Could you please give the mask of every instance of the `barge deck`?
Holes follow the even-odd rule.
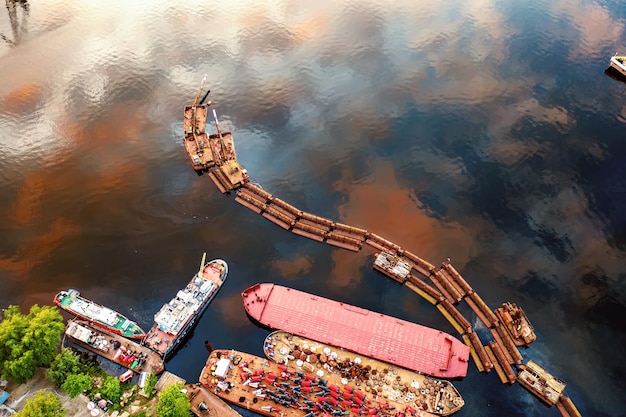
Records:
[[[233,350],[214,350],[210,355],[200,375],[200,383],[208,390],[226,401],[248,410],[270,417],[312,417],[316,415],[342,416],[347,415],[367,415],[385,417],[403,417],[408,414],[414,417],[433,417],[436,415],[421,409],[417,409],[407,403],[398,408],[387,399],[372,392],[368,392],[351,381],[341,384],[333,384],[320,372],[314,374],[303,372],[297,369],[246,353]]]
[[[407,369],[440,378],[464,377],[468,370],[469,348],[456,338],[444,332],[403,320],[286,287],[270,283],[253,285],[242,293],[243,304],[249,316],[260,323],[273,329],[281,329],[323,343],[342,348]]]
[[[464,400],[451,382],[433,378],[342,349],[331,346],[279,330],[268,335],[264,343],[264,352],[267,358],[275,362],[309,373],[317,373],[321,371],[328,382],[340,386],[350,381],[365,391],[386,399],[390,405],[398,409],[408,406],[440,416],[447,416],[459,411],[464,404]]]
[[[149,349],[131,340],[105,330],[96,326],[92,326],[89,322],[81,320],[69,320],[64,333],[73,343],[110,361],[131,370],[136,373],[146,372],[158,374],[163,372],[165,368],[162,358],[157,354]]]

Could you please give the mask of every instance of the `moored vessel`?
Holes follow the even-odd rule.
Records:
[[[495,310],[496,314],[513,340],[514,344],[517,346],[528,346],[537,339],[533,327],[528,318],[522,309],[514,303],[507,302]]]
[[[164,364],[161,357],[157,354],[149,349],[131,340],[118,335],[95,326],[91,326],[89,322],[82,320],[69,320],[64,333],[73,343],[98,355],[137,373],[145,372],[158,374],[164,371]]]
[[[249,316],[258,322],[272,329],[279,329],[333,346],[340,347],[393,365],[439,378],[449,378],[464,377],[467,373],[469,354],[469,348],[460,341],[447,333],[403,320],[293,289],[269,283],[253,285],[242,293],[243,304]]]
[[[566,386],[566,384],[548,372],[532,360],[530,360],[524,365],[518,366],[518,370],[517,381],[525,388],[547,405],[550,406],[554,405],[558,402],[561,395]]]
[[[243,168],[236,159],[236,155],[233,136],[231,132],[222,132],[215,110],[213,110],[213,116],[217,133],[208,136],[208,141],[212,156],[212,165],[208,167],[209,176],[222,193],[228,192],[242,186],[249,181],[249,176],[246,169]]]
[[[202,99],[198,101],[206,79],[205,75],[194,100],[191,105],[186,105],[183,110],[183,118],[184,134],[183,143],[193,168],[198,175],[208,172],[211,179],[218,187],[224,193],[241,186],[250,180],[246,170],[237,162],[233,136],[231,132],[223,132],[220,127],[216,112],[213,109],[213,118],[215,122],[216,134],[207,134],[206,130],[208,111],[211,102],[203,103],[210,91],[208,91]]]
[[[339,348],[334,347],[279,330],[268,335],[264,344],[264,352],[267,358],[275,362],[290,366],[303,372],[312,373],[322,370],[328,383],[342,385],[350,381],[365,391],[387,399],[390,405],[398,409],[407,406],[427,412],[434,415],[445,416],[455,413],[464,405],[464,400],[450,381],[436,379]]]
[[[155,322],[142,343],[153,350],[166,359],[173,353],[183,339],[193,327],[200,316],[215,296],[223,284],[228,274],[228,265],[224,260],[216,259],[206,262],[206,253],[204,253],[199,271],[193,277],[186,287],[178,291],[175,297],[163,306],[154,316]]]
[[[119,313],[85,298],[80,295],[80,292],[74,289],[70,289],[67,291],[61,291],[55,295],[53,302],[57,306],[71,314],[111,332],[122,336],[126,338],[137,340],[142,340],[146,334],[138,324]]]
[[[315,373],[306,373],[294,368],[243,352],[232,350],[213,350],[210,355],[200,375],[199,382],[206,388],[224,400],[243,408],[266,416],[299,417],[354,415],[362,415],[396,417],[404,417],[408,415],[419,417],[430,417],[435,415],[421,409],[417,409],[409,403],[402,404],[398,409],[389,400],[367,391],[348,380],[345,384],[335,384],[328,381],[322,369]]]
[[[405,281],[409,275],[411,270],[411,265],[400,257],[386,252],[381,252],[376,254],[375,260],[373,264],[373,268],[378,271],[401,283]]]
[[[200,175],[207,169],[214,164],[213,157],[206,132],[206,122],[210,103],[203,104],[204,100],[210,91],[207,92],[203,99],[198,102],[200,94],[204,86],[207,76],[205,75],[203,79],[196,95],[194,101],[191,105],[185,105],[183,111],[183,119],[184,135],[183,142],[192,166],[195,171]]]
[[[616,54],[610,58],[609,67],[612,68],[624,77],[626,77],[626,56],[620,56]]]

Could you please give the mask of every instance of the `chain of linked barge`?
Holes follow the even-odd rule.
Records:
[[[249,176],[240,184],[235,184],[229,188],[224,186],[224,180],[219,180],[213,175],[212,180],[222,193],[236,192],[235,201],[257,213],[288,231],[319,242],[356,252],[368,246],[376,251],[387,253],[408,264],[411,272],[405,277],[400,278],[390,273],[376,269],[411,289],[436,307],[455,329],[469,348],[476,367],[480,372],[488,373],[494,368],[502,383],[513,384],[518,380],[516,365],[522,364],[522,356],[500,319],[453,266],[449,259],[438,268],[421,258],[379,235],[360,228],[341,223],[306,212],[276,197],[250,181]],[[473,330],[471,323],[455,307],[463,300],[489,330],[493,338],[485,344]],[[556,405],[563,417],[576,417],[581,415],[568,396],[559,393],[558,401],[552,405]],[[543,401],[547,399],[534,391],[529,391]]]

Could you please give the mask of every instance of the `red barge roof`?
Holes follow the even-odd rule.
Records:
[[[304,292],[270,283],[253,285],[242,293],[243,304],[250,317],[271,328],[284,330],[310,339],[345,349],[414,371],[441,378],[464,377],[467,373],[469,354],[469,348],[453,336],[441,331]]]

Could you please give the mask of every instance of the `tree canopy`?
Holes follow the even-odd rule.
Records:
[[[153,372],[151,372],[148,377],[146,381],[146,383],[144,387],[144,392],[150,394],[151,394],[155,387],[158,380],[158,379],[157,375]]]
[[[185,387],[182,383],[177,383],[169,386],[162,391],[159,395],[158,403],[156,407],[158,415],[161,417],[188,417],[191,412],[190,402],[186,393],[182,392]]]
[[[69,375],[74,374],[78,374],[81,372],[82,368],[80,361],[80,357],[70,349],[64,348],[54,359],[46,373],[46,377],[58,387],[60,387]]]
[[[38,391],[35,395],[26,401],[22,410],[14,415],[14,417],[61,417],[65,416],[65,411],[58,396],[52,392]]]
[[[100,391],[103,396],[114,402],[118,402],[123,392],[121,384],[118,378],[108,375],[104,376],[104,378]]]
[[[66,380],[62,383],[61,388],[67,393],[70,398],[74,398],[86,390],[90,390],[93,385],[92,378],[89,374],[80,373],[78,374],[71,374],[67,376]]]
[[[33,377],[38,367],[48,367],[56,355],[60,337],[64,329],[63,318],[55,307],[34,305],[27,316],[22,314],[18,306],[13,305],[3,310],[3,317],[0,323],[0,376],[22,384]]]

